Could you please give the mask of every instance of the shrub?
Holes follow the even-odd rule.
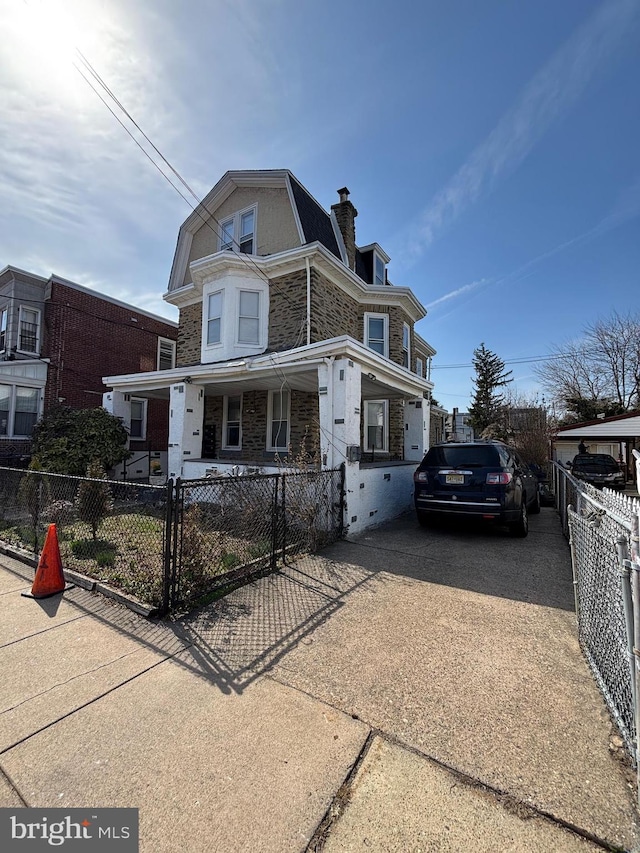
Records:
[[[105,472],[99,461],[95,460],[87,468],[87,480],[82,481],[78,490],[77,503],[78,518],[91,526],[94,542],[96,539],[97,531],[103,519],[113,508],[113,503],[108,483],[99,481],[105,480]]]

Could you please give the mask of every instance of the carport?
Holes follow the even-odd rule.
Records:
[[[552,459],[563,464],[572,459],[578,452],[578,446],[583,441],[589,452],[610,454],[625,465],[627,479],[634,479],[635,471],[632,450],[640,447],[640,412],[636,411],[625,414],[578,423],[558,428],[555,436],[552,440]]]

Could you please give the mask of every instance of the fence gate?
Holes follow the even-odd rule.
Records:
[[[279,562],[303,551],[314,551],[341,537],[343,529],[344,467],[333,470],[209,478],[198,480],[177,480],[170,489],[165,538],[165,572],[164,603],[166,611],[187,608],[208,594],[252,576],[275,570]]]

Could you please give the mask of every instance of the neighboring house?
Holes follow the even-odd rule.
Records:
[[[462,413],[455,407],[452,412],[448,415],[445,430],[445,440],[459,442],[469,442],[474,440],[474,431],[469,423],[470,413]]]
[[[345,187],[339,191],[339,200],[327,213],[288,170],[227,172],[180,229],[166,300],[180,309],[176,370],[161,373],[105,376],[105,383],[114,388],[104,403],[126,420],[129,416],[126,395],[170,399],[169,476],[192,478],[235,468],[270,470],[279,459],[305,451],[329,469],[347,463],[348,519],[353,529],[373,519],[378,521],[410,503],[412,471],[429,444],[430,369],[435,351],[414,329],[427,312],[409,288],[393,286],[387,277],[388,256],[378,243],[357,247],[355,232],[356,210]],[[398,468],[365,476],[366,465],[394,465]],[[367,476],[386,485],[367,489]]]
[[[447,420],[449,417],[447,410],[432,402],[430,406],[430,445],[432,445],[445,441],[447,432]]]
[[[32,427],[44,413],[58,404],[77,409],[101,406],[105,387],[101,377],[106,372],[156,371],[175,368],[177,324],[56,276],[44,278],[7,265],[0,273],[0,456],[9,462],[30,453]],[[132,457],[127,464],[126,477],[141,478],[149,475],[149,453],[165,461],[168,436],[168,406],[165,400],[134,399],[130,399],[131,417],[129,423]]]
[[[572,424],[558,428],[552,440],[552,459],[563,464],[571,460],[578,452],[579,443],[583,442],[588,452],[607,454],[622,462],[625,466],[628,478],[632,479],[636,476],[632,451],[640,447],[640,411],[636,411],[617,416],[604,417],[584,422]]]

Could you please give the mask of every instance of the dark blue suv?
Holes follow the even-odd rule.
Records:
[[[433,516],[475,518],[508,526],[512,536],[525,537],[528,533],[528,514],[540,513],[538,479],[513,448],[496,441],[476,441],[464,443],[441,443],[430,448],[414,475],[414,502],[419,522],[425,526]]]

